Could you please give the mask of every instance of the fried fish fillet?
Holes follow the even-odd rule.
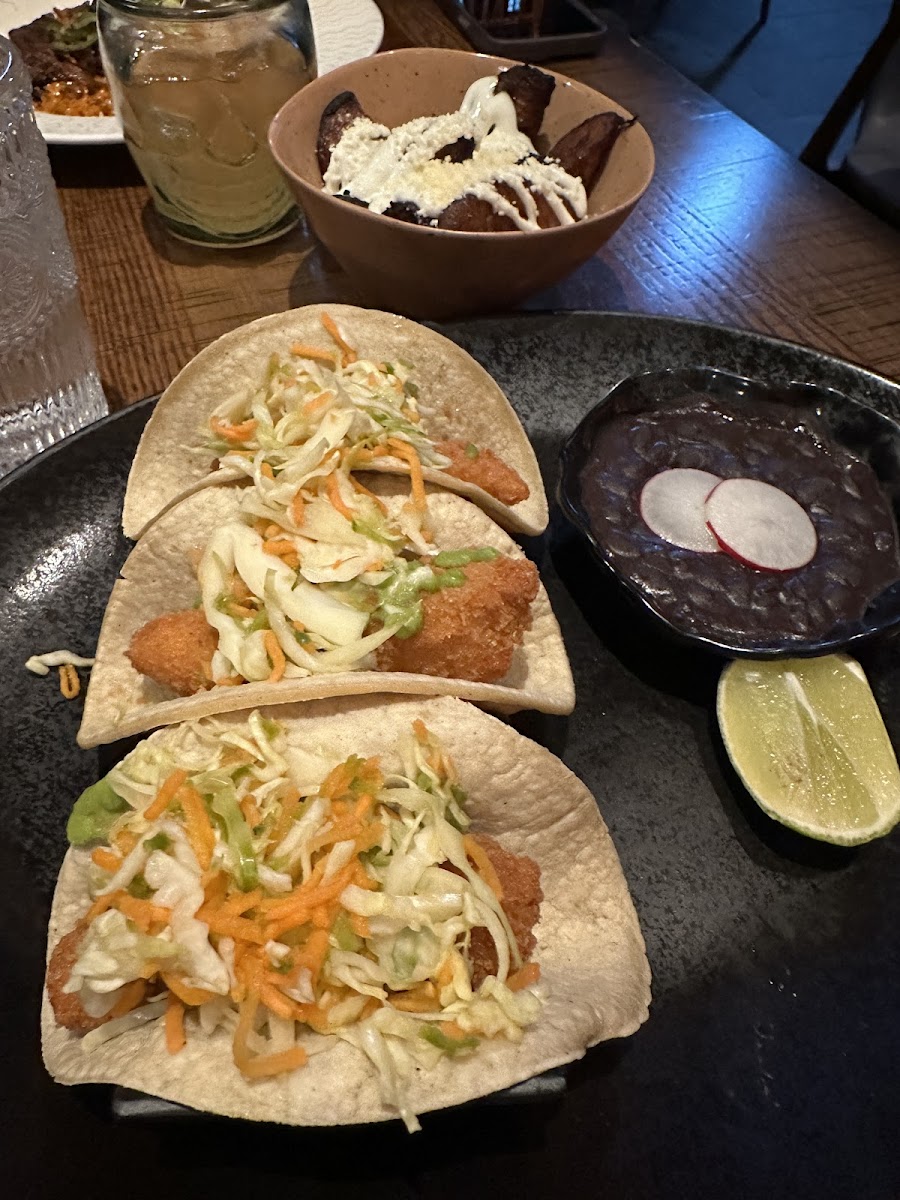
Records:
[[[438,592],[422,596],[423,621],[419,631],[408,638],[392,638],[376,650],[377,668],[383,671],[416,673],[488,683],[497,682],[509,672],[513,654],[531,623],[530,606],[538,591],[538,572],[529,560],[499,557],[490,561],[472,563],[464,568],[466,582],[458,588],[445,587]]]
[[[503,893],[502,906],[511,926],[523,963],[528,961],[536,945],[533,929],[539,918],[543,895],[540,882],[540,868],[534,860],[527,856],[517,855],[507,850],[493,838],[484,834],[475,834],[474,838],[486,853],[497,875]],[[472,973],[472,987],[477,988],[486,976],[497,973],[497,959],[494,941],[486,928],[478,927],[472,930],[468,952]]]
[[[165,614],[152,620],[140,628],[133,636],[126,653],[135,670],[162,685],[169,687],[181,696],[188,696],[210,686],[212,681],[211,662],[218,645],[218,633],[207,621],[201,608]]]
[[[77,993],[66,993],[63,989],[68,982],[79,953],[81,942],[87,930],[88,921],[84,918],[68,933],[62,937],[55,947],[47,967],[46,982],[48,997],[58,1024],[79,1034],[87,1033],[109,1020],[112,1013],[94,1018],[85,1010]]]
[[[441,454],[451,459],[451,465],[446,469],[446,473],[458,479],[478,486],[502,503],[511,506],[526,500],[531,490],[516,470],[507,464],[490,449],[468,446],[461,441],[448,440],[437,443],[435,449]]]

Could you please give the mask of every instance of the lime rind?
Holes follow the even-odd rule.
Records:
[[[832,655],[817,659],[768,661],[736,660],[723,669],[717,695],[717,716],[723,741],[732,764],[754,800],[771,818],[810,838],[844,846],[860,845],[885,835],[900,821],[900,769],[884,723],[862,669],[847,655]]]

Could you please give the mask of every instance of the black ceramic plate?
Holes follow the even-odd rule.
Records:
[[[758,404],[787,406],[812,418],[834,441],[871,467],[894,514],[895,528],[900,512],[900,426],[896,421],[822,383],[788,383],[753,380],[701,366],[640,373],[622,380],[583,418],[563,447],[558,495],[563,510],[588,541],[597,559],[636,600],[636,609],[651,616],[676,637],[688,643],[729,656],[756,656],[775,657],[814,655],[851,647],[900,624],[900,579],[873,599],[860,619],[834,625],[818,638],[781,637],[737,638],[726,628],[707,627],[698,633],[684,613],[670,620],[659,610],[655,596],[620,569],[614,556],[596,535],[585,507],[584,475],[590,464],[597,435],[608,420],[624,414],[659,413],[683,403],[685,395],[701,393],[751,413]],[[690,605],[692,579],[687,573],[681,580],[680,600]]]
[[[4,764],[0,883],[3,1003],[0,1039],[5,1187],[10,1194],[48,1198],[96,1194],[98,1177],[135,1200],[165,1196],[265,1195],[301,1189],[304,1199],[443,1200],[448,1197],[594,1195],[704,1199],[845,1196],[892,1200],[900,1193],[898,968],[900,964],[900,840],[896,835],[852,851],[804,841],[766,818],[740,788],[719,743],[713,716],[718,660],[675,645],[635,614],[568,522],[556,514],[546,537],[529,542],[561,624],[575,675],[579,705],[568,720],[523,713],[514,724],[558,754],[594,790],[615,842],[640,915],[655,980],[650,1022],[626,1042],[596,1048],[570,1070],[566,1095],[555,1102],[432,1114],[414,1138],[394,1126],[348,1130],[284,1130],[220,1121],[155,1123],[111,1120],[108,1090],[54,1086],[41,1068],[38,1022],[48,902],[64,848],[63,824],[75,795],[109,766],[119,747],[80,752],[74,744],[80,705],[62,701],[53,678],[36,679],[21,666],[30,653],[64,646],[90,652],[112,582],[128,548],[117,526],[128,466],[148,409],[130,409],[44,456],[0,490],[0,740]],[[893,416],[900,414],[900,388],[824,356],[756,336],[677,321],[612,315],[504,317],[444,327],[493,372],[522,414],[552,493],[562,442],[614,382],[636,372],[701,362],[747,376],[824,383]],[[896,744],[900,737],[900,652],[893,634],[862,648],[861,657]]]

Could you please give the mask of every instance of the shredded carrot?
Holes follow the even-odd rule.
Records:
[[[371,934],[369,923],[366,917],[356,913],[350,913],[350,924],[353,931],[360,938],[368,938]]]
[[[239,1017],[233,1039],[233,1055],[235,1063],[242,1072],[250,1062],[252,1057],[247,1042],[248,1035],[253,1031],[257,1009],[259,1004],[259,996],[251,990],[240,1004],[239,1011]]]
[[[91,853],[91,858],[94,863],[103,870],[107,871],[114,874],[122,864],[122,859],[110,850],[102,847],[98,847]]]
[[[128,918],[134,922],[143,932],[149,932],[152,925],[157,924],[167,924],[171,916],[171,908],[156,905],[148,900],[143,900],[132,896],[124,891],[117,893],[114,906]]]
[[[305,502],[302,493],[298,490],[291,501],[290,510],[291,517],[295,525],[300,528],[303,525],[305,517]]]
[[[387,506],[382,499],[361,483],[355,476],[351,475],[350,481],[355,490],[361,494],[370,498],[376,505],[382,513],[386,515],[388,511]]]
[[[311,917],[312,924],[318,929],[330,929],[332,922],[329,906],[325,905],[319,905],[312,910]]]
[[[216,679],[215,682],[216,686],[226,686],[226,687],[242,685],[246,682],[243,676],[236,675]]]
[[[251,830],[260,824],[261,815],[257,806],[251,793],[249,793],[240,801],[240,807],[244,818]]]
[[[304,414],[310,416],[312,415],[334,398],[335,394],[332,390],[325,390],[304,404],[303,408]]]
[[[424,723],[420,718],[416,718],[412,723],[412,727],[415,735],[420,744],[425,744],[428,740],[428,731]]]
[[[393,449],[397,457],[407,462],[410,468],[410,475],[414,505],[421,511],[425,511],[427,505],[424,484],[421,461],[417,452],[411,444],[395,438],[390,438],[388,443]]]
[[[210,422],[210,427],[213,433],[227,441],[237,443],[245,440],[253,434],[257,426],[257,421],[251,418],[238,425],[233,425],[218,417],[211,417]]]
[[[235,940],[252,942],[262,946],[269,938],[260,925],[249,919],[241,917],[221,917],[217,914],[213,913],[202,918],[208,925],[211,932],[224,936],[231,937]]]
[[[539,964],[531,962],[524,965],[510,976],[508,978],[506,982],[506,987],[513,992],[521,990],[537,982],[540,978],[540,968]]]
[[[127,830],[120,830],[112,841],[112,843],[123,857],[130,853],[137,844],[138,840],[135,834]]]
[[[290,986],[295,984],[302,968],[310,970],[314,987],[317,980],[330,946],[329,932],[325,930],[317,929],[311,933],[304,946],[293,954],[293,966],[287,977]]]
[[[161,977],[166,986],[184,1005],[197,1006],[216,998],[216,994],[207,990],[190,986],[181,978],[173,973],[161,972]]]
[[[332,317],[326,313],[321,316],[322,325],[341,350],[343,366],[347,366],[357,361],[358,356],[355,350],[346,342]]]
[[[294,816],[299,806],[300,794],[297,789],[293,789],[281,799],[281,811],[272,832],[270,844],[277,846],[281,842],[291,826]]]
[[[266,680],[270,683],[276,683],[283,678],[286,665],[286,658],[275,634],[272,630],[266,630],[264,638],[264,646],[267,654],[272,664],[272,670]]]
[[[244,618],[254,618],[257,614],[256,610],[233,601],[226,605],[227,614],[233,617]]]
[[[65,699],[73,699],[77,697],[80,692],[80,680],[75,667],[71,664],[64,664],[59,667],[60,687],[61,693]]]
[[[295,1019],[297,1015],[295,1002],[288,998],[275,987],[263,981],[260,985],[260,1001],[276,1015],[288,1020]]]
[[[137,1007],[143,1000],[146,990],[146,983],[142,978],[126,983],[121,989],[120,994],[109,1013],[111,1018],[117,1018],[123,1016]]]
[[[215,834],[202,798],[197,790],[186,784],[177,792],[177,798],[184,812],[186,833],[202,870],[207,870],[210,866],[215,846]]]
[[[120,890],[99,895],[88,910],[85,919],[89,923],[102,913],[115,904],[120,896],[127,894]]]
[[[174,1054],[182,1050],[186,1043],[184,1024],[185,1005],[170,991],[165,1016],[165,1028],[166,1046],[169,1053]]]
[[[218,907],[225,898],[228,887],[228,875],[222,870],[216,872],[205,886],[204,891],[204,905],[210,905]]]
[[[503,890],[498,876],[487,854],[483,848],[471,835],[464,835],[463,844],[467,857],[473,862],[478,873],[501,903],[503,899]]]
[[[439,1022],[439,1030],[447,1037],[456,1040],[462,1040],[469,1036],[465,1030],[455,1021]]]
[[[266,540],[263,544],[263,550],[267,553],[269,553],[281,558],[286,565],[295,569],[299,567],[299,557],[295,548],[291,543],[283,538]]]
[[[438,1011],[441,1006],[432,983],[427,982],[419,986],[404,992],[395,993],[390,996],[390,1002],[392,1006],[402,1011],[417,1012],[429,1012]]]
[[[271,480],[275,479],[274,471],[271,465],[267,462],[263,462],[260,468],[261,475]]]
[[[241,1068],[243,1074],[249,1078],[260,1078],[289,1072],[305,1066],[308,1060],[307,1054],[303,1047],[296,1046],[288,1050],[252,1058]]]
[[[436,975],[436,981],[439,988],[443,988],[452,985],[454,975],[453,968],[453,959],[451,955],[448,955],[440,967]]]
[[[346,504],[341,496],[339,487],[337,474],[331,473],[326,478],[326,489],[328,498],[336,510],[349,521],[352,522],[354,518],[353,512]]]
[[[163,783],[156,797],[143,813],[144,819],[149,822],[154,820],[161,816],[185,782],[187,778],[187,771],[179,769],[172,772]]]
[[[335,352],[324,350],[301,343],[296,343],[290,347],[291,355],[325,363],[333,369],[336,369],[337,363],[337,356]]]
[[[224,918],[239,917],[257,905],[262,898],[262,890],[258,888],[248,892],[238,892],[231,896],[223,902],[217,915]]]

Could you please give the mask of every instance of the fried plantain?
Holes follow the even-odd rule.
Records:
[[[522,64],[500,71],[494,93],[504,92],[510,95],[514,105],[519,130],[533,141],[540,130],[545,111],[555,87],[555,78],[528,64]]]
[[[563,169],[571,175],[580,177],[589,195],[603,172],[616,141],[622,132],[634,123],[635,118],[627,119],[614,112],[606,112],[588,118],[561,138],[550,151],[549,157],[558,160]]]
[[[346,129],[356,120],[365,115],[356,95],[349,91],[344,91],[333,98],[326,106],[321,115],[317,139],[317,161],[323,177],[329,165],[332,153]]]

